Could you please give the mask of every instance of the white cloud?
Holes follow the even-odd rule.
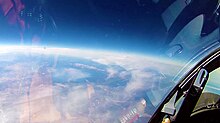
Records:
[[[80,79],[84,78],[89,77],[89,74],[87,73],[85,73],[77,69],[71,68],[66,68],[62,70],[59,70],[53,69],[53,75],[54,77],[63,78],[67,78],[67,82],[74,81],[78,79]]]
[[[99,71],[105,71],[101,69],[98,69],[97,67],[84,64],[79,63],[75,63],[74,65],[73,63],[73,66],[82,68],[83,69],[89,69]]]
[[[128,76],[132,74],[128,71],[123,71],[119,73],[119,76],[122,80],[127,79],[129,79],[126,77],[130,77]]]
[[[158,79],[153,77],[158,77],[159,79],[159,76],[155,76],[154,73],[143,71],[145,70],[133,70],[132,72],[131,70],[132,76],[131,80],[127,83],[127,85],[125,89],[126,92],[132,92],[132,93],[136,91],[140,91],[147,90],[151,88],[152,88],[153,83],[155,83],[155,79]]]
[[[114,77],[120,73],[116,70],[112,68],[108,68],[107,71],[108,75],[106,79],[109,79]]]

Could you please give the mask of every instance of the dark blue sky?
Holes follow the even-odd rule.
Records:
[[[47,31],[43,32],[43,40],[40,44],[52,46],[73,47],[94,48],[112,50],[126,51],[135,52],[148,52],[159,48],[164,40],[165,34],[165,29],[162,21],[159,14],[157,12],[155,5],[149,0],[41,0],[46,12],[48,13],[48,18],[52,17],[56,24],[57,28],[53,34],[51,34],[51,31]],[[32,8],[37,5],[31,0],[27,0],[26,6],[26,10]],[[39,33],[37,29],[39,25],[32,24],[32,31]],[[51,28],[51,22],[47,22],[47,28]]]
[[[50,41],[51,44],[65,46],[96,48],[112,49],[117,50],[132,51],[143,52],[157,48],[161,43],[164,39],[164,29],[163,24],[160,18],[155,9],[155,5],[149,0],[55,0],[51,0],[46,3],[49,13],[53,16],[55,21],[57,25],[57,32],[58,38],[55,38],[60,41]]]

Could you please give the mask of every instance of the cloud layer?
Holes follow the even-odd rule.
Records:
[[[150,99],[157,98],[152,104],[157,105],[160,101],[167,90],[166,89],[172,86],[166,78],[178,71],[179,65],[174,62],[171,62],[148,56],[100,51],[73,49],[49,48],[27,47],[14,47],[7,50],[3,48],[0,56],[4,54],[10,55],[11,51],[15,53],[5,60],[0,60],[0,63],[6,63],[7,65],[0,65],[1,68],[3,68],[0,72],[0,82],[1,86],[0,90],[1,94],[0,111],[0,121],[10,122],[14,122],[18,121],[22,122],[26,122],[30,121],[35,122],[59,122],[63,121],[68,122],[84,123],[93,122],[99,123],[108,122],[118,122],[121,116],[138,105],[140,99],[145,98],[147,92],[154,93],[149,97]],[[166,88],[161,88],[160,83],[168,83]],[[47,113],[49,117],[44,117],[45,113]],[[143,113],[148,113],[145,109]]]

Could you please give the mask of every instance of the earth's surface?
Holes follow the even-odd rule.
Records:
[[[29,122],[36,123],[50,123],[48,122],[63,123],[106,123],[123,122],[121,123],[147,121],[155,110],[156,107],[160,102],[165,94],[174,85],[169,81],[176,73],[178,66],[174,63],[148,56],[131,54],[101,51],[76,49],[54,48],[24,47],[1,47],[0,54],[0,123],[25,123]]]

